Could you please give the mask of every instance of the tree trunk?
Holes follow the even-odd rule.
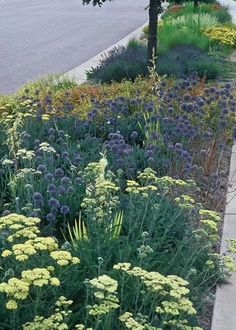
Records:
[[[151,61],[153,58],[153,53],[156,58],[157,52],[157,30],[158,16],[159,4],[159,0],[150,0],[149,9],[149,23],[148,42],[148,52],[147,56],[148,64],[149,67],[152,67],[152,63]]]

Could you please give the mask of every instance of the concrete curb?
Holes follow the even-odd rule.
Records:
[[[216,292],[216,296],[213,313],[212,324],[211,330],[236,330],[236,313],[235,308],[236,286],[236,273],[233,273],[229,279],[229,283],[225,285],[218,286]],[[227,195],[227,203],[225,213],[221,246],[220,253],[223,254],[227,252],[227,248],[226,239],[233,238],[231,239],[236,239],[236,142],[235,142],[232,149],[229,178],[229,185]],[[236,258],[236,255],[232,254],[232,257]]]
[[[116,43],[106,49],[97,55],[93,57],[87,61],[71,70],[63,74],[62,77],[66,77],[74,80],[77,84],[81,84],[85,82],[86,82],[87,78],[86,75],[86,71],[90,69],[97,66],[101,58],[105,55],[112,49],[115,47],[122,46],[127,46],[129,41],[132,39],[138,39],[141,37],[143,28],[149,23],[147,22],[146,21],[143,25],[138,28]]]

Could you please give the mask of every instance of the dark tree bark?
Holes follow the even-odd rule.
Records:
[[[148,55],[147,53],[148,66],[150,67],[152,66],[152,62],[151,61],[153,57],[153,53],[155,57],[157,54],[157,29],[158,17],[160,1],[158,0],[150,0],[149,9],[149,23],[148,42]]]

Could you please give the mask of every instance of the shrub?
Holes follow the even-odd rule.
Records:
[[[227,7],[221,6],[223,7],[221,7],[213,12],[212,15],[214,15],[218,21],[218,22],[222,24],[226,23],[230,23],[232,20],[232,16],[231,16]]]
[[[209,79],[213,79],[219,76],[223,73],[222,62],[216,57],[204,53],[201,48],[195,46],[187,45],[180,45],[172,48],[167,51],[159,56],[158,59],[157,71],[161,74],[166,74],[180,78],[185,76],[191,74],[191,72],[197,72],[202,77],[204,76]]]
[[[133,41],[133,42],[129,44],[127,48],[123,47],[119,47],[112,50],[101,60],[99,65],[87,72],[87,78],[103,83],[108,83],[112,81],[116,81],[120,82],[124,79],[129,79],[133,81],[138,75],[147,75],[146,58],[146,47]]]
[[[218,43],[224,46],[233,47],[236,45],[236,28],[228,26],[216,26],[212,27],[208,27],[204,29],[203,30],[203,34],[210,38],[213,42],[214,43]]]

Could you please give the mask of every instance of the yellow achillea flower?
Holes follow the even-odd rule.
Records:
[[[203,30],[203,34],[210,38],[212,40],[218,42],[223,45],[231,46],[235,46],[236,44],[236,29],[228,26],[219,25],[219,26],[208,27],[204,29]]]
[[[26,282],[20,279],[14,278],[10,278],[7,283],[1,283],[0,286],[0,292],[6,293],[8,297],[15,298],[13,299],[19,300],[23,300],[27,298],[29,291],[29,283]]]
[[[4,250],[1,255],[3,257],[7,257],[11,255],[12,255],[12,251],[8,250]]]
[[[14,310],[17,309],[18,306],[15,300],[9,300],[6,305],[6,308],[10,310]]]
[[[43,316],[36,316],[32,322],[28,322],[23,325],[23,330],[68,330],[69,328],[67,324],[66,323],[65,324],[67,316],[72,312],[67,308],[74,302],[70,300],[66,300],[66,298],[62,296],[58,300],[55,304],[56,308],[55,309],[55,313],[45,319]]]
[[[127,329],[136,330],[144,330],[145,328],[145,326],[136,321],[133,317],[133,314],[129,312],[125,312],[124,314],[119,317],[119,320],[124,324]]]
[[[50,276],[51,278],[50,273],[47,269],[43,268],[33,268],[35,269],[23,271],[21,274],[22,278],[24,281],[34,285],[34,286],[38,286],[41,287],[44,285],[45,285],[49,284]]]
[[[71,262],[73,264],[78,264],[80,262],[79,258],[75,257],[72,257],[71,253],[67,251],[61,251],[57,250],[59,251],[54,251],[50,253],[50,256],[56,261],[58,265],[62,266],[67,265]]]
[[[26,217],[22,215],[14,214],[14,213],[0,218],[0,231],[4,230],[8,230],[9,234],[6,240],[9,242],[14,242],[15,239],[25,238],[29,239],[30,238],[35,238],[39,232],[37,225],[40,221],[38,218]]]

